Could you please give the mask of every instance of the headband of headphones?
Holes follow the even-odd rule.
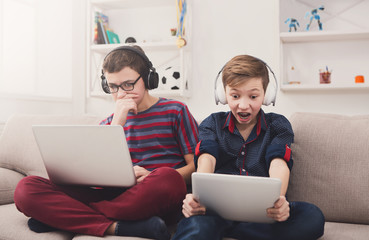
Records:
[[[269,81],[266,92],[264,98],[263,105],[267,106],[271,104],[275,105],[278,86],[277,80],[274,73],[270,67],[263,61],[259,59],[254,57],[256,59],[263,63],[268,70],[272,73],[274,80],[275,84],[271,84],[270,79]],[[222,81],[218,81],[219,78],[228,62],[222,67],[222,68],[217,75],[215,81],[215,87],[214,91],[215,99],[216,104],[220,103],[223,104],[227,104],[227,103],[224,86]]]
[[[159,83],[159,78],[158,74],[153,66],[151,62],[146,55],[142,51],[131,46],[121,46],[116,48],[111,51],[105,56],[104,61],[105,63],[106,58],[112,53],[118,51],[130,51],[136,54],[142,58],[146,64],[149,69],[149,75],[146,77],[144,77],[144,81],[146,89],[151,90],[157,88]],[[105,76],[104,75],[104,71],[102,68],[102,73],[101,77],[102,83],[102,88],[104,92],[110,94],[110,90]]]

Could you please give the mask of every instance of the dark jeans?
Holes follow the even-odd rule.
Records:
[[[220,240],[224,237],[228,237],[238,239],[263,240],[310,240],[317,239],[323,235],[324,231],[324,225],[325,221],[324,216],[319,208],[312,204],[304,202],[290,202],[290,216],[288,220],[283,222],[278,222],[271,224],[252,223],[244,222],[238,222],[226,220],[219,216],[215,215],[200,215],[182,219],[178,225],[177,231],[172,239],[173,240],[181,239],[192,240]]]

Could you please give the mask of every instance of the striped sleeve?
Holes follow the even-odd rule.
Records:
[[[177,137],[181,150],[182,154],[194,154],[198,140],[198,125],[196,121],[192,115],[189,111],[187,106],[183,105],[179,114],[178,115],[176,126],[177,127],[176,132],[177,130]]]
[[[110,116],[100,122],[99,125],[111,125],[112,119],[114,114],[111,114]]]

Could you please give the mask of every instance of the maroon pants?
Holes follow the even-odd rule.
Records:
[[[65,186],[56,185],[47,179],[36,176],[31,176],[23,178],[18,184],[14,195],[14,199],[17,209],[26,215],[46,224],[59,229],[77,233],[100,236],[103,236],[108,227],[116,220],[141,220],[149,218],[153,216],[158,216],[167,221],[173,220],[180,213],[182,202],[186,193],[186,185],[181,175],[175,170],[171,168],[163,167],[153,171],[140,183],[128,189],[112,188],[95,189],[87,187]]]

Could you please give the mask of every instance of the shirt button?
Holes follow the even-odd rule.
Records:
[[[241,155],[245,155],[245,151],[244,153],[242,150]]]

